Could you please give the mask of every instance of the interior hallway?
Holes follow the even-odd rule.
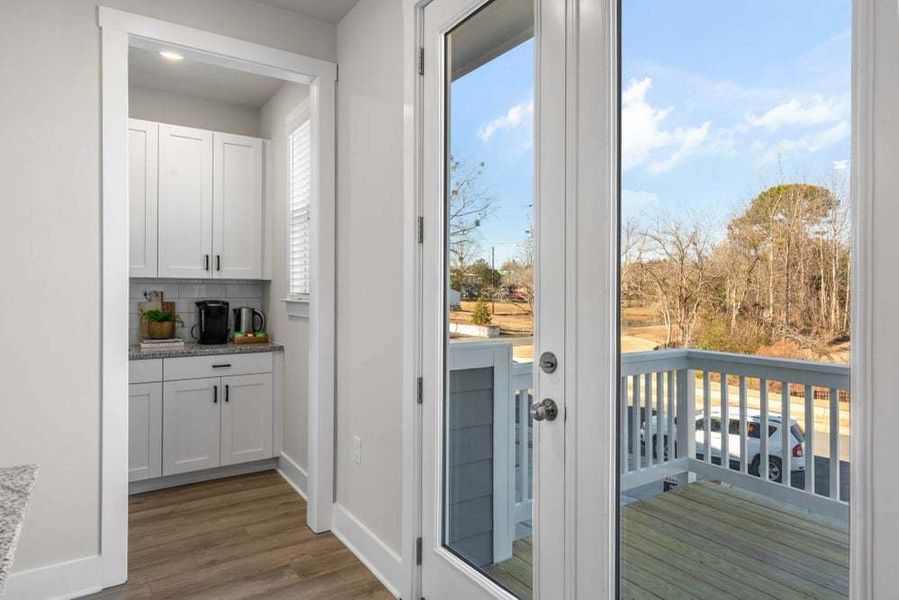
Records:
[[[275,470],[131,496],[130,502],[129,527],[129,575],[127,584],[85,597],[92,600],[164,598],[232,600],[258,598],[322,599],[336,600],[361,598],[387,600],[393,597],[332,533],[315,534],[306,525],[306,504]]]

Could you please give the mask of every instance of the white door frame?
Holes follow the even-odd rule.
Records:
[[[128,106],[128,44],[156,47],[162,45],[203,57],[204,62],[309,85],[313,132],[313,159],[318,166],[313,182],[313,209],[315,213],[312,235],[313,261],[311,279],[314,300],[310,304],[309,402],[308,421],[309,447],[308,472],[308,525],[316,532],[330,530],[334,473],[335,186],[335,85],[337,70],[334,63],[214,33],[101,6],[97,10],[101,29],[102,173],[102,372],[100,585],[105,588],[127,581],[128,481],[128,300],[129,296],[127,142]]]
[[[872,440],[873,398],[872,297],[868,292],[873,282],[873,209],[874,0],[853,0],[852,47],[852,173],[851,190],[853,241],[852,395],[851,434],[852,441],[850,559],[850,588],[852,600],[866,600],[873,597],[873,459]],[[420,534],[421,481],[420,476],[421,427],[420,408],[415,402],[417,377],[421,374],[421,247],[417,242],[417,219],[422,207],[422,83],[418,73],[418,50],[422,42],[423,8],[430,0],[404,0],[404,212],[405,224],[403,292],[406,318],[404,329],[403,489],[402,554],[406,577],[404,596],[419,597],[421,575],[415,563],[415,540]],[[568,46],[573,65],[568,74],[579,77],[578,101],[604,96],[611,103],[600,110],[583,111],[570,127],[577,131],[576,193],[581,197],[613,198],[617,191],[617,149],[612,157],[608,135],[617,135],[618,37],[618,3],[593,0],[558,0],[565,8],[571,40]],[[576,599],[578,590],[586,590],[590,597],[614,599],[616,591],[617,503],[614,434],[605,441],[594,435],[596,446],[588,456],[605,457],[606,474],[596,467],[597,462],[576,461],[577,495],[568,509],[575,513],[588,502],[600,501],[600,511],[586,516],[580,531],[605,532],[604,540],[593,535],[576,537],[567,550],[565,569],[574,586],[565,596]],[[588,316],[600,329],[608,332],[608,343],[594,349],[594,356],[613,364],[617,355],[617,307],[613,301],[595,307]],[[578,277],[593,277],[612,286],[617,285],[617,260],[612,247],[589,273],[582,264]],[[614,402],[607,409],[572,415],[578,424],[592,422],[606,432],[614,432]],[[607,226],[604,231],[617,236],[617,206],[610,202],[590,208]],[[595,383],[614,397],[616,370],[595,370]],[[613,169],[603,172],[585,158],[605,155]]]

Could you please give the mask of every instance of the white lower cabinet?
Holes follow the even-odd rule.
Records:
[[[224,377],[221,378],[225,394],[222,406],[221,431],[221,465],[228,465],[264,459],[272,456],[272,374],[255,374]]]
[[[133,482],[270,458],[274,456],[273,428],[274,424],[274,379],[272,354],[267,353],[204,357],[190,357],[132,362],[130,371],[129,416],[129,480]]]
[[[162,455],[163,475],[171,475],[215,467],[221,465],[221,415],[219,395],[221,391],[220,378],[207,378],[164,382],[163,394],[163,450]]]
[[[129,385],[129,481],[139,481],[162,476],[162,411],[163,385],[160,381],[153,383],[138,383]]]

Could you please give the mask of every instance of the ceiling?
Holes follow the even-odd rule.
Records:
[[[256,108],[262,107],[280,88],[284,84],[283,80],[257,75],[200,62],[188,56],[181,62],[172,62],[162,58],[157,51],[131,46],[129,50],[129,85],[154,89],[163,91]]]
[[[356,5],[359,0],[255,0],[259,3],[288,10],[336,24]]]

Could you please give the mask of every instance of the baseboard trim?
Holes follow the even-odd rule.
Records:
[[[19,600],[66,600],[97,592],[102,589],[102,562],[100,554],[85,557],[24,571],[10,573],[7,583],[4,598]]]
[[[278,465],[277,459],[273,458],[241,464],[226,466],[157,478],[129,483],[129,495],[141,493],[218,479],[268,470],[277,469]]]
[[[289,456],[283,452],[279,458],[277,470],[285,480],[303,499],[308,501],[307,492],[307,483],[308,473],[298,463]]]
[[[370,530],[348,511],[338,503],[334,503],[332,507],[332,532],[375,576],[388,590],[394,597],[399,598],[403,579],[402,559]]]

